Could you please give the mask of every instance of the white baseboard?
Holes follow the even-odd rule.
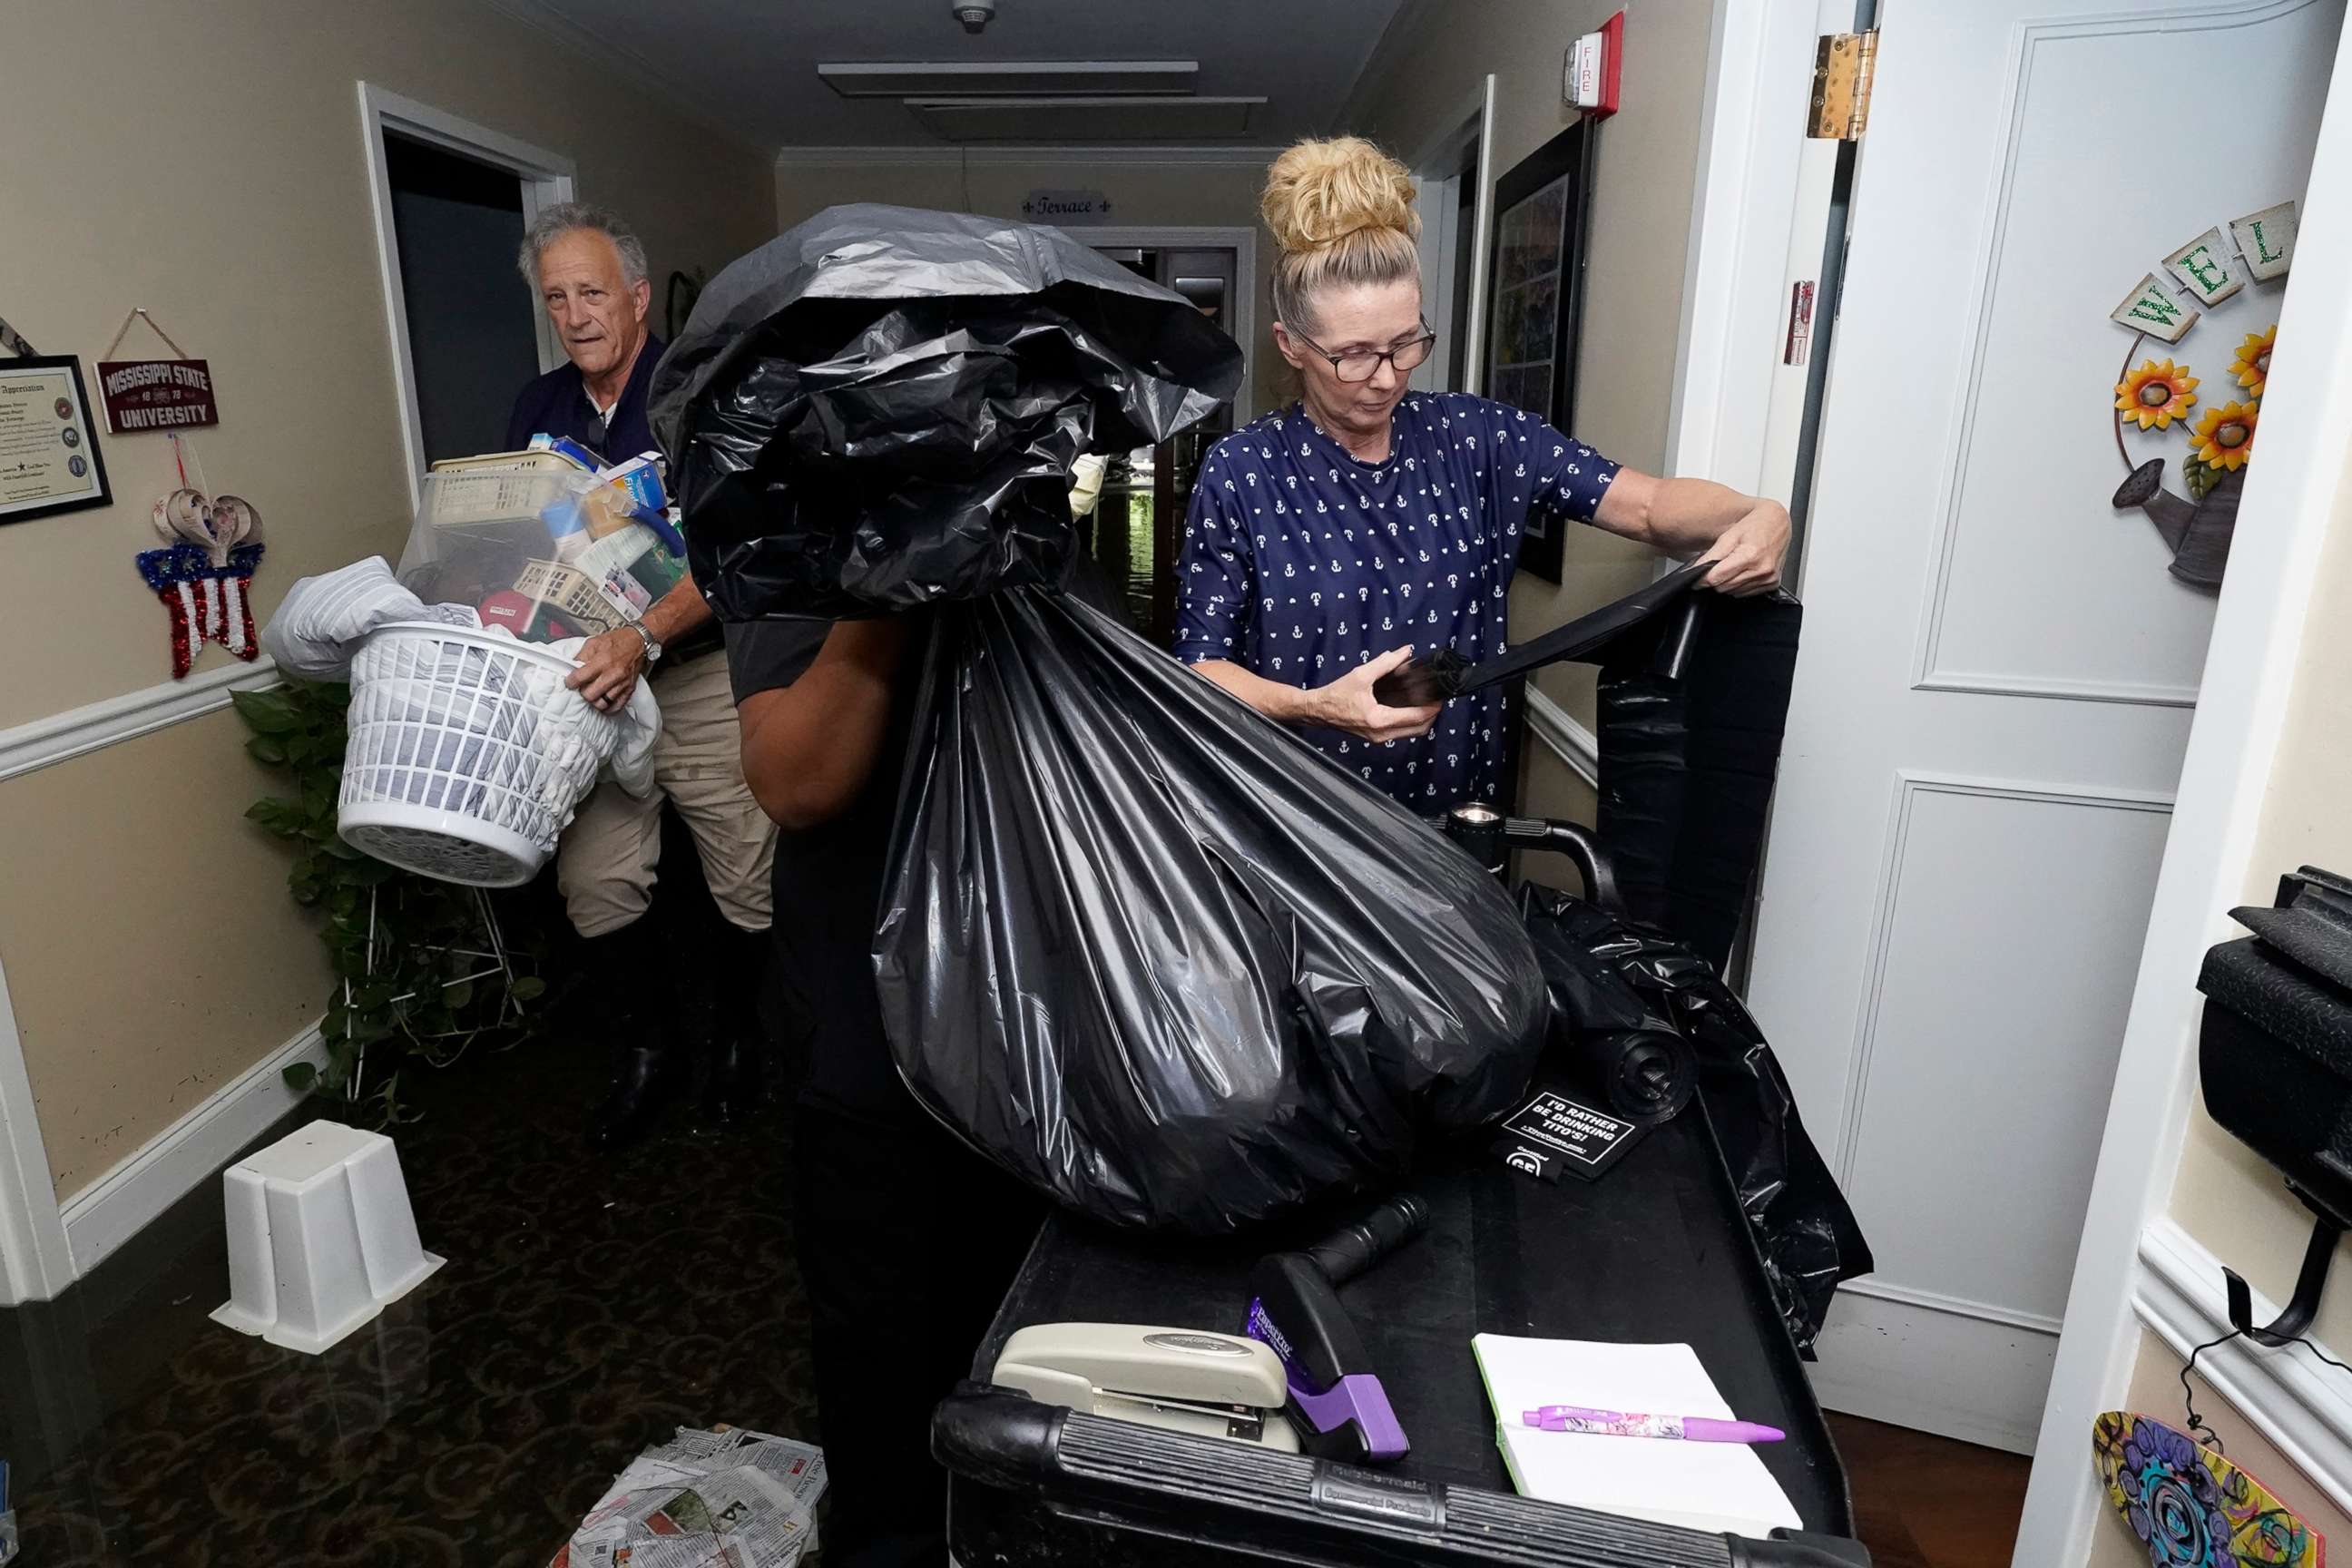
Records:
[[[2200,1354],[2196,1373],[2319,1488],[2337,1508],[2352,1512],[2352,1381],[2297,1344],[2271,1351],[2240,1338]],[[2143,1227],[2132,1294],[2134,1314],[2184,1360],[2193,1348],[2230,1333],[2221,1261],[2168,1217]],[[2255,1292],[2252,1304],[2254,1321],[2268,1322],[2278,1313],[2279,1305]]]
[[[2058,1342],[2056,1326],[2031,1316],[1864,1279],[1838,1291],[1816,1346],[1819,1361],[1808,1369],[1817,1396],[1826,1408],[2021,1454],[2033,1452]]]
[[[1528,728],[1587,784],[1598,788],[1598,754],[1596,735],[1531,683],[1526,689],[1524,710]]]
[[[296,1062],[324,1063],[327,1047],[315,1023],[218,1089],[60,1207],[77,1278],[83,1276],[234,1157],[237,1152],[307,1097],[285,1085],[280,1069]]]

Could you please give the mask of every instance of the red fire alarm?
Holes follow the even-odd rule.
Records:
[[[1624,14],[1622,10],[1611,17],[1599,31],[1582,36],[1570,47],[1566,64],[1565,94],[1568,103],[1592,119],[1605,118],[1618,110],[1623,39]]]

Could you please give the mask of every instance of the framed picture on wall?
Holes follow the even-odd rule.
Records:
[[[1507,173],[1496,184],[1485,376],[1486,395],[1544,418],[1557,428],[1572,435],[1582,286],[1587,250],[1594,127],[1580,121]],[[1530,513],[1525,528],[1517,567],[1556,584],[1560,578],[1564,524],[1539,511]]]
[[[102,460],[95,437],[100,426],[92,419],[79,360],[72,356],[0,357],[0,525],[79,509],[109,505],[111,498]]]

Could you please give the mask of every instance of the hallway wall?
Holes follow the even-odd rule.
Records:
[[[1404,157],[1447,132],[1486,73],[1496,77],[1496,141],[1491,166],[1497,180],[1574,121],[1561,96],[1561,64],[1570,43],[1622,8],[1627,11],[1621,112],[1599,125],[1575,431],[1612,458],[1655,473],[1664,468],[1674,397],[1676,352],[1717,0],[1408,0],[1360,80],[1339,128],[1371,137]],[[1646,583],[1656,557],[1643,548],[1591,529],[1570,529],[1565,540],[1562,586],[1520,575],[1510,595],[1512,634],[1523,641]],[[1572,663],[1539,671],[1538,684],[1582,725],[1593,723],[1593,670]],[[1547,755],[1536,764],[1545,775],[1560,765]]]
[[[2352,787],[2352,626],[2343,616],[2322,609],[2311,616],[2299,654],[2287,720],[2273,765],[2242,900],[2261,907],[2274,901],[2279,876],[2308,864],[2352,875],[2352,818],[2345,810]],[[2192,1108],[2171,1195],[2171,1215],[2195,1238],[2237,1268],[2256,1289],[2279,1301],[2289,1297],[2310,1230],[2310,1213],[2285,1191],[2280,1173],[2211,1121],[2200,1098]],[[2312,590],[2315,607],[2352,604],[2352,452],[2347,452],[2339,501]],[[2336,1288],[2325,1297],[2312,1335],[2342,1353],[2352,1347],[2352,1294],[2339,1281],[2352,1278],[2352,1239],[2338,1246]]]
[[[2102,1152],[2102,1183],[2113,1176],[2136,1229],[2123,1273],[2131,1319],[2129,1384],[2116,1388],[2107,1338],[2116,1288],[2114,1232],[2087,1231],[2060,1356],[2078,1363],[2065,1402],[2052,1407],[2028,1516],[2060,1517],[2089,1496],[2077,1437],[2096,1410],[2116,1403],[2185,1426],[2180,1373],[2189,1346],[2212,1345],[2200,1361],[2197,1405],[2239,1462],[2340,1547],[2352,1534],[2352,1381],[2301,1347],[2267,1349],[2229,1338],[2222,1268],[2236,1270],[2273,1308],[2289,1299],[2313,1223],[2280,1173],[2217,1125],[2204,1109],[2197,1052],[2204,1000],[2195,992],[2198,957],[2208,945],[2244,937],[2229,907],[2273,904],[2280,875],[2305,864],[2351,873],[2352,628],[2336,610],[2352,592],[2352,454],[2340,438],[2352,393],[2345,370],[2352,331],[2341,288],[2352,236],[2335,207],[2313,199],[2279,318],[2279,352],[2263,400],[2270,464],[2253,467],[2204,679],[2165,871],[2179,896],[2159,895],[2144,972]],[[2340,188],[2352,151],[2352,53],[2339,46],[2307,195]],[[2340,1244],[2309,1338],[2340,1361],[2352,1347],[2352,1295],[2341,1287],[2351,1248]],[[2146,1557],[2119,1522],[2096,1519],[2089,1562],[2114,1568]],[[2151,1127],[2143,1118],[2174,1093],[2174,1121]]]
[[[297,577],[400,546],[409,504],[356,87],[362,79],[575,159],[579,195],[616,206],[642,229],[655,269],[721,264],[772,230],[770,158],[649,97],[618,66],[587,58],[479,0],[423,0],[357,12],[296,0],[39,1],[8,8],[8,155],[0,161],[0,312],[44,352],[96,360],[131,307],[143,305],[215,374],[223,422],[192,436],[207,479],[254,500],[269,531],[255,608],[265,617]],[[283,848],[239,816],[268,782],[243,755],[241,721],[220,707],[160,731],[0,781],[0,862],[8,868],[0,947],[57,1194],[68,1198],[319,1015],[327,985],[320,945],[287,896]],[[132,572],[132,553],[153,543],[148,510],[176,481],[163,435],[99,436],[115,504],[0,527],[0,580],[11,585],[0,645],[0,742],[26,744],[25,727],[94,702],[153,690],[168,673],[165,615]],[[199,671],[234,663],[215,647]],[[135,335],[126,353],[165,352]]]
[[[2352,452],[2346,452],[2311,595],[2314,611],[2305,625],[2285,722],[2273,763],[2241,899],[2247,904],[2269,906],[2281,875],[2306,864],[2352,873],[2352,824],[2344,808],[2352,786],[2352,625],[2328,609],[2352,598]],[[2312,1214],[2286,1190],[2282,1173],[2212,1121],[2192,1083],[2188,1120],[2168,1199],[2171,1222],[2274,1303],[2290,1297],[2311,1229]],[[2352,1517],[2333,1503],[2325,1489],[2264,1436],[2263,1426],[2301,1434],[2324,1416],[2282,1395],[2281,1384],[2246,1384],[2258,1396],[2243,1410],[2199,1378],[2198,1409],[2223,1436],[2228,1453],[2334,1542],[2352,1540]],[[2182,1426],[2181,1356],[2156,1332],[2142,1332],[2127,1405]],[[2333,1274],[2308,1336],[2340,1360],[2352,1349],[2351,1239],[2338,1244]],[[2146,1554],[2120,1526],[2102,1521],[2091,1562],[2094,1568],[2125,1568]],[[2217,942],[2242,936],[2242,929],[2217,918]],[[2257,1352],[2258,1364],[2305,1354],[2300,1351]],[[2339,1492],[2352,1486],[2352,1473],[2326,1476]]]

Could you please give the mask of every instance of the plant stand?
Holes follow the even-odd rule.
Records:
[[[485,889],[471,889],[472,902],[480,923],[480,938],[488,946],[425,948],[425,952],[447,952],[483,962],[485,965],[441,982],[442,989],[499,975],[503,981],[499,1016],[500,1024],[520,1016],[520,1007],[512,994],[516,978],[495,910]],[[381,889],[370,889],[366,976],[376,973],[379,951],[378,901]],[[356,1102],[361,1097],[364,1072],[366,1046],[361,1045],[345,1089],[346,1102]],[[345,1007],[352,1006],[354,984],[347,978],[342,984]],[[394,1005],[411,999],[417,994],[413,990],[392,999]]]

